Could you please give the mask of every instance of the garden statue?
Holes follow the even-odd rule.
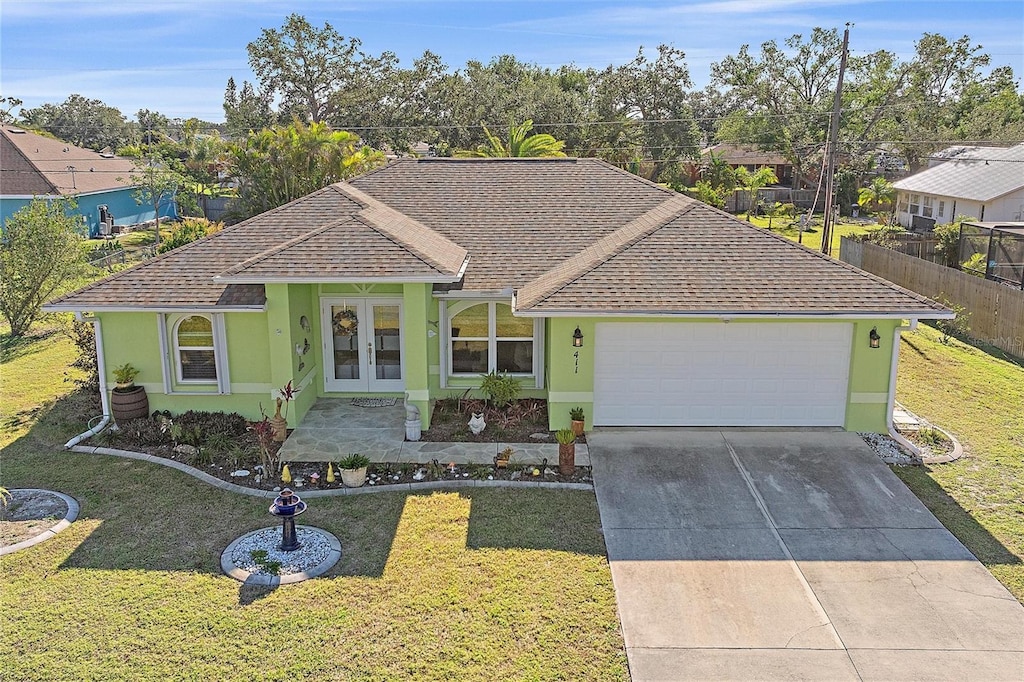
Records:
[[[473,435],[478,435],[485,429],[486,425],[484,418],[483,413],[472,413],[472,416],[468,423],[468,425]]]

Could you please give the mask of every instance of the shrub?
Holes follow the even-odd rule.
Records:
[[[113,373],[116,382],[120,384],[129,384],[138,376],[139,370],[135,368],[129,363],[114,368]]]
[[[521,386],[518,380],[506,374],[498,374],[495,370],[482,376],[481,391],[488,397],[488,401],[495,407],[505,407],[513,400],[517,398],[521,390]]]
[[[556,440],[561,445],[566,445],[574,443],[576,439],[575,433],[570,429],[561,429],[556,432]]]
[[[174,419],[175,424],[185,429],[197,429],[204,439],[214,434],[220,434],[232,438],[238,438],[244,436],[249,430],[249,423],[244,417],[237,413],[207,412],[190,410],[183,413]]]
[[[938,447],[943,445],[949,441],[943,433],[936,429],[927,427],[919,430],[917,435],[919,440],[925,444],[934,447]]]
[[[961,271],[971,275],[983,278],[987,268],[986,255],[981,253],[976,253],[961,264]]]
[[[113,437],[115,441],[125,441],[147,446],[162,445],[168,445],[172,444],[171,434],[158,423],[147,418],[142,418],[128,421],[119,425],[120,429]]]
[[[185,218],[173,230],[170,237],[161,244],[158,250],[158,255],[184,245],[201,239],[217,231],[223,227],[223,223],[211,223],[207,220],[202,218]]]
[[[946,297],[939,297],[937,301],[954,312],[954,319],[936,320],[935,325],[940,333],[940,341],[944,344],[948,344],[951,338],[955,336],[960,337],[966,336],[970,331],[969,320],[970,314],[963,305],[951,303]]]
[[[582,407],[575,407],[570,410],[570,416],[571,420],[576,421],[584,421],[585,417],[584,411]]]

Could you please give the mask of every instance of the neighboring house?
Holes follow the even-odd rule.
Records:
[[[768,167],[772,169],[778,179],[780,185],[791,187],[793,180],[793,166],[781,153],[773,151],[763,151],[756,148],[729,143],[721,143],[702,150],[701,156],[706,157],[713,153],[720,157],[734,169],[744,167],[751,171],[755,171],[763,167]]]
[[[76,199],[78,212],[90,236],[95,237],[104,232],[103,219],[112,216],[114,226],[132,225],[152,220],[155,216],[152,206],[139,205],[133,197],[134,187],[129,178],[134,170],[133,160],[86,149],[11,126],[0,126],[0,225],[36,197],[50,198],[67,197]],[[173,200],[161,206],[161,217],[174,217],[176,212]]]
[[[929,168],[894,183],[897,193],[897,216],[900,226],[918,229],[929,229],[935,225],[953,222],[960,215],[970,216],[979,221],[995,222],[1024,220],[1024,143],[1009,148],[989,147],[955,147],[935,155],[932,160],[942,160]]]
[[[814,426],[885,432],[902,321],[951,317],[951,312],[930,300],[595,159],[434,159],[401,159],[347,182],[340,182],[55,300],[44,309],[92,314],[98,322],[107,381],[112,367],[132,362],[155,410],[233,410],[253,418],[272,404],[272,391],[290,381],[301,390],[287,417],[294,427],[319,396],[404,396],[420,408],[426,427],[431,401],[478,387],[483,372],[509,372],[521,380],[525,395],[548,399],[551,427],[569,426],[569,408],[581,406],[594,426],[643,425]]]

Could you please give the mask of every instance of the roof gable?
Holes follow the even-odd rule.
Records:
[[[134,186],[129,177],[134,172],[135,162],[131,159],[107,155],[14,127],[0,127],[0,136],[4,141],[0,156],[2,179],[2,194],[7,195],[22,195],[57,194],[68,196],[120,189]],[[32,176],[33,180],[26,182],[25,178]],[[16,148],[17,154],[7,153]]]
[[[610,252],[556,286],[539,278],[516,293],[515,311],[529,315],[569,313],[575,314],[768,315],[833,315],[928,316],[946,313],[944,308],[924,297],[742,221],[706,205],[697,203],[665,220],[622,249]]]

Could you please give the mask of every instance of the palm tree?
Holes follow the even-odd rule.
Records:
[[[880,211],[883,205],[891,205],[895,202],[897,195],[896,188],[882,176],[878,176],[873,179],[871,184],[861,189],[859,193],[858,200],[861,205],[872,207],[876,211]]]
[[[735,178],[738,185],[747,193],[748,201],[747,220],[750,220],[751,213],[757,201],[757,192],[761,188],[778,182],[778,178],[772,169],[766,166],[762,167],[754,172],[749,171],[745,166],[739,166],[735,172]]]
[[[564,148],[566,142],[557,140],[550,134],[540,134],[528,135],[533,126],[532,120],[528,119],[519,125],[510,125],[508,144],[489,131],[486,125],[482,124],[488,144],[479,146],[476,150],[460,150],[455,153],[455,157],[565,157]]]

